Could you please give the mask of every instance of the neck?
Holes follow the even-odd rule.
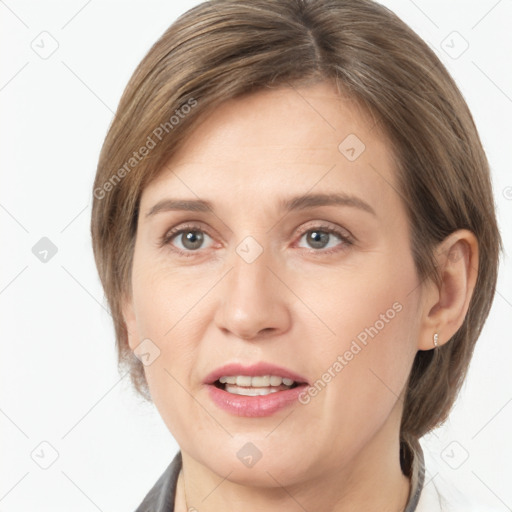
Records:
[[[227,512],[243,510],[250,512],[259,512],[276,509],[284,512],[302,510],[329,510],[333,512],[346,512],[356,510],[387,512],[403,512],[408,502],[410,491],[410,480],[402,473],[399,455],[399,437],[395,422],[391,421],[386,423],[382,428],[351,461],[342,460],[341,454],[339,465],[319,473],[309,479],[307,474],[300,482],[283,483],[284,477],[276,478],[268,477],[268,487],[242,485],[216,473],[198,462],[187,453],[182,451],[183,468],[178,480],[175,504],[175,512],[187,512],[194,509],[203,512],[211,512],[221,510]]]

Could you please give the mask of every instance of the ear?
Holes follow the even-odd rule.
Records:
[[[136,318],[134,310],[133,302],[132,298],[126,297],[122,299],[122,314],[126,327],[129,347],[133,351],[137,346],[139,344],[137,336],[137,327]]]
[[[428,280],[424,287],[424,299],[422,303],[422,312],[420,334],[418,342],[418,350],[429,350],[435,348],[433,341],[434,332],[438,334],[438,347],[448,342],[461,326],[465,318],[477,279],[478,271],[478,243],[474,234],[470,230],[462,229],[452,233],[439,244],[436,252],[437,263],[441,281],[439,287],[432,278]]]

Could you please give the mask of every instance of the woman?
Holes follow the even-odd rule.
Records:
[[[428,46],[389,10],[368,0],[258,0],[253,2],[221,1],[205,2],[182,15],[150,50],[129,81],[102,149],[94,189],[92,236],[97,265],[115,324],[120,363],[128,365],[134,387],[155,405],[181,449],[137,511],[321,510],[416,511],[457,510],[440,504],[443,490],[425,483],[425,468],[419,439],[446,419],[461,386],[494,294],[500,246],[487,161],[469,110],[451,77]]]

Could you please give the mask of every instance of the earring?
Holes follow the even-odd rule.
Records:
[[[433,342],[436,349],[438,346],[438,333],[434,333],[433,338]]]

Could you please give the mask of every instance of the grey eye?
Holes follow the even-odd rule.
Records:
[[[185,229],[174,236],[175,240],[180,242],[182,244],[181,248],[178,244],[178,248],[191,251],[195,250],[200,249],[206,237],[210,238],[208,235],[201,231],[189,229]]]
[[[306,237],[306,241],[309,246],[315,249],[323,249],[333,247],[337,244],[327,246],[332,239],[338,239],[338,242],[342,241],[341,237],[331,232],[324,230],[316,229],[312,229],[302,235],[301,240]]]

